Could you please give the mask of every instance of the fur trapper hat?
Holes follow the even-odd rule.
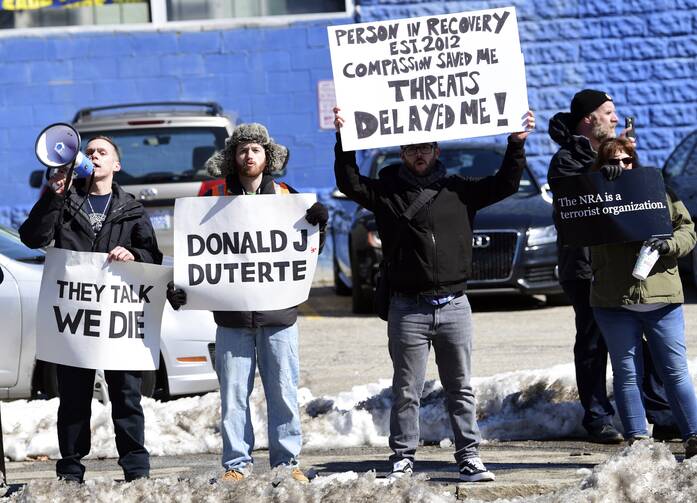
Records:
[[[209,175],[217,177],[224,177],[235,172],[235,156],[237,146],[244,143],[257,143],[264,148],[266,157],[266,165],[265,172],[269,174],[276,174],[282,172],[288,162],[289,152],[286,147],[276,143],[269,135],[266,127],[258,123],[250,123],[248,124],[241,124],[236,127],[231,137],[227,138],[223,150],[218,151],[206,161],[205,165]]]

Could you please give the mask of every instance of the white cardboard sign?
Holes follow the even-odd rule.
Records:
[[[305,221],[306,210],[317,200],[315,194],[283,194],[273,195],[203,197],[178,198],[175,203],[174,250],[174,280],[177,287],[185,290],[187,294],[185,309],[241,311],[257,311],[281,309],[295,306],[307,300],[315,271],[319,249],[319,229]]]
[[[159,366],[160,332],[167,283],[172,279],[172,268],[137,262],[107,262],[107,254],[70,251],[51,247],[46,255],[37,313],[37,359],[76,367],[109,370],[155,370]]]
[[[523,119],[528,109],[524,62],[520,47],[515,9],[510,7],[477,11],[327,27],[337,101],[345,122],[341,132],[344,150],[352,150],[491,135],[523,130]]]

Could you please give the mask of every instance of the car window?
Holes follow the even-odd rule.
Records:
[[[667,176],[690,175],[697,175],[697,131],[692,133],[679,144],[667,160],[664,168]]]
[[[488,149],[442,149],[439,158],[445,166],[449,175],[459,174],[464,177],[479,178],[495,174],[500,166],[504,156],[499,152]],[[373,172],[376,178],[380,170],[389,165],[401,162],[399,154],[395,153],[381,154],[376,159],[376,168]],[[527,170],[523,172],[518,193],[531,194],[539,192],[537,187]]]
[[[209,179],[203,164],[215,151],[223,148],[227,132],[226,128],[198,128],[157,128],[104,131],[99,133],[113,138],[121,151],[121,171],[116,173],[115,179],[120,185],[197,181]],[[84,144],[88,143],[90,136],[86,132]]]
[[[16,232],[8,228],[0,226],[0,254],[17,261],[36,262],[41,262],[45,256],[45,252],[40,249],[33,249],[29,248],[22,243]]]

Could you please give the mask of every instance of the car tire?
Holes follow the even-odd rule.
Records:
[[[352,310],[354,314],[371,314],[374,312],[373,303],[373,294],[372,289],[366,288],[364,286],[360,281],[360,276],[355,265],[355,261],[352,253],[351,257],[352,287],[351,291],[352,295]]]
[[[57,376],[57,366],[55,363],[45,362],[41,362],[41,371],[40,384],[43,395],[48,399],[59,397],[59,392]]]
[[[151,398],[154,395],[157,378],[157,371],[142,371],[141,394],[142,396]]]
[[[563,306],[570,305],[571,302],[567,295],[563,292],[556,294],[545,294],[546,301],[546,305],[551,306]]]
[[[347,296],[352,294],[352,289],[344,283],[340,276],[339,271],[339,266],[335,257],[333,261],[333,266],[334,288],[336,294],[342,296]]]

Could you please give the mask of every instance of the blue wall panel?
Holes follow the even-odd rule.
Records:
[[[329,25],[516,5],[522,45],[525,54],[530,104],[539,117],[539,130],[528,141],[528,155],[534,170],[544,177],[550,156],[557,149],[545,133],[548,119],[559,110],[566,110],[573,93],[588,86],[606,90],[613,96],[620,112],[637,116],[640,154],[647,164],[661,165],[672,149],[697,123],[697,0],[634,0],[622,2],[568,0],[448,1],[361,0],[355,17],[263,27],[246,27],[189,32],[41,33],[14,36],[6,31],[0,39],[0,156],[0,223],[18,225],[38,194],[26,184],[30,170],[41,168],[33,153],[34,138],[47,123],[70,120],[77,108],[127,102],[162,100],[218,100],[226,112],[244,121],[263,121],[276,139],[290,147],[287,181],[298,188],[330,189],[333,185],[333,132],[318,129],[317,81],[332,78],[325,26]]]

